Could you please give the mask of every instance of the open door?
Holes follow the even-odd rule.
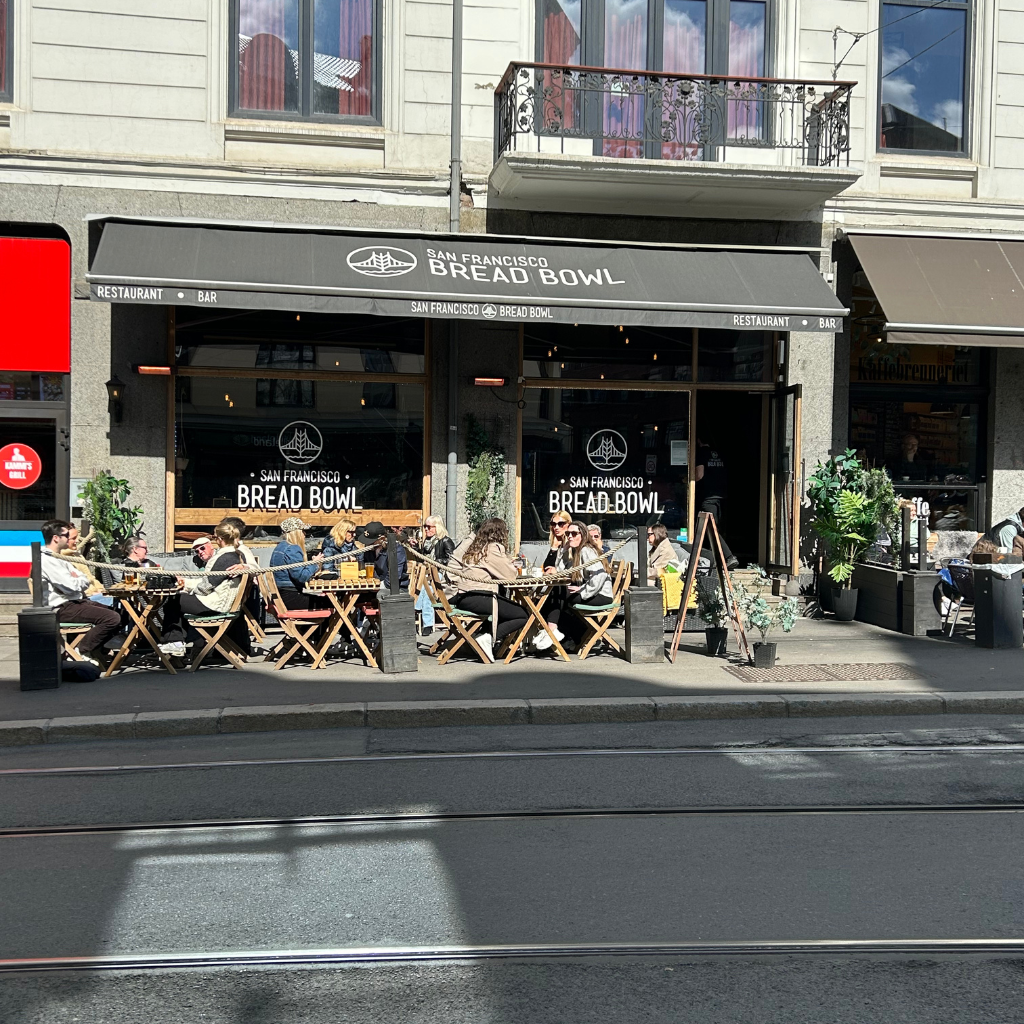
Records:
[[[800,510],[800,458],[801,385],[797,384],[779,390],[769,399],[769,500],[767,504],[768,572],[797,575],[799,564]]]

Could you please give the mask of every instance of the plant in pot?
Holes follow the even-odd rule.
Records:
[[[831,554],[827,540],[817,528],[817,523],[828,521],[835,515],[840,493],[844,491],[861,492],[865,489],[865,474],[853,448],[817,464],[808,482],[807,494],[811,508],[812,524],[821,542],[818,546],[818,600],[823,611],[833,611],[831,587],[826,576]]]
[[[724,656],[727,652],[728,628],[728,621],[725,604],[717,587],[712,591],[701,594],[700,603],[700,617],[706,624],[705,632],[707,651],[708,656]]]
[[[828,576],[837,586],[831,587],[831,597],[836,618],[841,621],[851,621],[856,613],[858,590],[850,586],[856,563],[876,538],[879,524],[878,499],[871,499],[864,493],[842,489],[837,496],[834,507],[828,515],[816,516],[813,524],[816,531],[826,545],[829,563]]]
[[[109,561],[120,554],[126,540],[142,532],[142,506],[129,506],[130,486],[127,480],[117,478],[107,471],[100,471],[93,479],[85,484],[82,490],[83,517],[90,525],[91,537],[87,553],[89,557],[102,561]]]
[[[766,599],[771,587],[771,580],[760,566],[752,566],[757,575],[749,585],[739,582],[733,584],[737,607],[747,629],[759,633],[762,640],[753,644],[754,666],[758,668],[774,668],[777,652],[777,643],[767,641],[773,630],[780,627],[785,634],[793,629],[799,610],[796,598],[788,597],[773,604]]]

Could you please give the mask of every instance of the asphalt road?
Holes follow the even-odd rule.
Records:
[[[787,749],[788,738],[761,736],[759,749],[709,750],[483,757],[378,757],[331,752],[333,762],[295,763],[294,758],[326,756],[324,736],[233,742],[232,759],[257,760],[269,751],[292,762],[219,765],[223,744],[91,745],[53,750],[50,765],[0,756],[0,826],[22,827],[368,814],[417,815],[407,820],[98,829],[0,835],[0,959],[429,946],[846,940],[1012,939],[1024,935],[1023,810],[968,808],[1024,802],[1024,751],[992,745],[970,749],[849,751],[832,731],[833,749]],[[348,964],[0,973],[0,1021],[21,1024],[81,1021],[348,1022],[395,1020],[420,1022],[747,1021],[985,1021],[1018,1019],[1024,988],[1024,954],[947,954],[938,949],[915,954],[573,956]],[[993,726],[962,723],[956,735],[903,722],[917,743],[944,745]],[[609,745],[616,733],[579,727],[566,746]],[[74,766],[116,767],[118,761],[141,766],[131,770],[75,772]],[[1021,722],[1001,722],[1005,738],[1017,739]],[[454,734],[450,748],[486,745]],[[187,759],[199,767],[152,768]],[[423,747],[445,746],[438,736],[424,737]]]

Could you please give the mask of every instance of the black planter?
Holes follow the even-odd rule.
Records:
[[[761,642],[755,642],[753,646],[754,664],[754,668],[771,668],[775,667],[777,647],[777,643]]]
[[[725,628],[706,628],[705,632],[707,648],[707,655],[713,657],[726,655],[727,651],[728,630]]]
[[[859,590],[855,588],[832,588],[831,592],[833,608],[837,621],[852,621],[856,615]]]

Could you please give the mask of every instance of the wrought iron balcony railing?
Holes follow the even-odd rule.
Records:
[[[728,159],[727,150],[733,147],[791,151],[802,166],[841,166],[849,163],[851,82],[803,81],[761,78],[730,78],[531,63],[510,65],[495,91],[495,161],[506,151],[567,151],[591,151],[597,155],[654,159],[714,161]]]

